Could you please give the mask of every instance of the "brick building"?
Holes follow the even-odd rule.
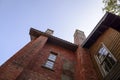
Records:
[[[49,29],[45,32],[42,32],[38,30],[32,28],[30,29],[30,33],[31,41],[27,44],[12,57],[0,67],[0,80],[120,80],[120,17],[112,14],[110,13],[106,13],[87,38],[85,37],[84,32],[80,31],[81,30],[76,30],[74,34],[74,43],[69,42],[56,37],[52,35],[53,31]]]

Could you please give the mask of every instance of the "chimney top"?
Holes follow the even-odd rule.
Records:
[[[74,34],[74,43],[78,45],[81,45],[82,43],[86,38],[84,32],[77,29],[76,30]]]
[[[52,35],[54,31],[50,29],[48,29],[44,32],[50,35]]]
[[[84,32],[80,30],[76,29],[75,34],[74,32],[74,36],[79,33],[80,34],[84,34]]]

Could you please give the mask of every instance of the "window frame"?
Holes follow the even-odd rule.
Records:
[[[99,68],[101,73],[102,73],[103,77],[105,77],[111,70],[115,65],[117,62],[117,60],[107,47],[105,45],[102,41],[95,55],[95,59]],[[111,69],[110,67],[108,72],[105,71],[105,64],[104,64],[106,59],[107,59],[109,55],[110,55],[112,59],[113,59],[115,63],[113,64],[111,64]],[[108,53],[107,54],[101,62],[100,59],[98,55],[101,48],[107,49],[106,50]],[[110,60],[109,63],[111,63]],[[107,63],[106,65],[108,66]],[[102,55],[101,54],[101,56],[102,56]]]
[[[46,61],[43,66],[44,67],[53,71],[54,71],[54,67],[57,57],[58,54],[53,52],[50,52],[50,53]],[[54,60],[50,59],[50,56],[53,55],[55,56],[55,59]],[[54,63],[49,65],[48,65],[47,62],[49,62]],[[51,66],[52,64],[52,68]]]

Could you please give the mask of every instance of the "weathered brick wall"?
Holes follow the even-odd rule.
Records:
[[[79,46],[79,47],[76,52],[72,52],[72,51],[65,48],[63,48],[54,44],[54,43],[47,42],[47,40],[48,38],[44,36],[41,36],[36,39],[35,39],[29,43],[19,51],[11,58],[4,64],[1,66],[0,71],[0,80],[81,80],[97,80],[96,73],[95,75],[93,64],[92,64],[90,56],[88,52],[84,49]],[[49,55],[51,51],[57,53],[57,58],[55,62],[55,64],[53,70],[46,69],[46,68],[42,66],[45,64]],[[78,36],[77,40],[75,41],[79,41],[79,36]],[[81,39],[83,39],[82,37]]]
[[[86,50],[81,47],[82,42],[86,39],[85,38],[84,32],[77,30],[76,31],[74,35],[74,43],[78,45],[79,45],[79,46],[76,52],[76,56],[77,62],[75,76],[75,80],[97,80],[97,76],[92,62],[90,55],[90,53]]]
[[[76,71],[77,69],[76,74],[76,80],[81,80],[79,79],[84,80],[98,80],[97,75],[95,71],[95,69],[91,59],[90,54],[91,53],[87,52],[89,51],[79,46],[79,49],[78,47],[76,54],[77,52],[77,62]]]
[[[38,54],[39,50],[41,50],[45,43],[46,43],[47,39],[47,37],[41,36],[40,37],[33,41],[32,41],[29,43],[19,51],[5,63],[0,67],[0,80],[14,80],[20,75],[23,70],[24,72],[24,69],[29,63],[32,59],[32,58]]]
[[[59,46],[55,45],[54,45],[51,43],[46,43],[47,39],[47,37],[41,36],[36,39],[32,41],[29,43],[19,51],[5,63],[1,66],[0,71],[0,80],[63,80],[74,79],[74,72],[75,67],[74,66],[76,62],[75,59],[75,55],[71,50],[65,49]],[[51,51],[57,53],[57,58],[54,67],[54,71],[49,70],[43,67]]]
[[[70,79],[72,80],[74,77],[74,66],[76,61],[75,60],[75,54],[71,51],[63,48],[56,45],[50,44],[52,43],[47,43],[43,48],[41,51],[39,51],[38,55],[31,60],[31,61],[24,70],[19,76],[16,80],[66,80]],[[43,67],[42,67],[45,63],[51,51],[57,53],[57,58],[53,69],[55,70],[53,71],[52,71]],[[71,72],[71,74],[67,73],[70,72]]]

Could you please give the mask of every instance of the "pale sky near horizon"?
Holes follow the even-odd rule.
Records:
[[[102,0],[0,0],[0,38],[1,36],[0,45],[0,65],[1,65],[13,55],[30,41],[29,30],[32,27],[41,31],[46,31],[47,28],[54,30],[54,34],[53,35],[60,38],[68,41],[73,42],[73,35],[76,29],[78,29],[84,31],[86,36],[88,36],[93,29],[97,24],[103,16],[106,13],[103,13],[102,9],[103,5]]]

